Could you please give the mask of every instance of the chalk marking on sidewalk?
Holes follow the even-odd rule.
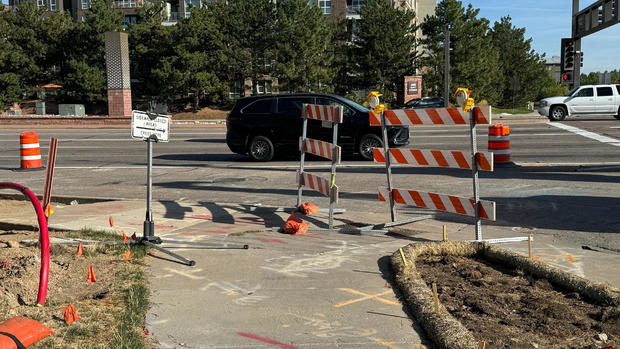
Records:
[[[575,127],[559,123],[547,123],[550,125],[574,133],[578,135],[604,143],[620,147],[620,140],[610,137],[605,136],[592,132],[588,131]]]
[[[189,272],[185,272],[168,267],[163,268],[169,272],[177,274],[183,276],[187,277],[187,278],[196,280],[205,278],[204,276],[192,275],[189,273],[197,273],[202,271],[202,269],[195,269]]]
[[[383,303],[397,306],[400,304],[390,300],[379,298],[381,296],[389,294],[394,292],[392,290],[388,290],[377,294],[371,295],[351,289],[345,288],[339,288],[339,290],[352,293],[358,295],[363,296],[363,297],[339,303],[334,307],[340,307],[354,303],[370,299],[378,301]]]

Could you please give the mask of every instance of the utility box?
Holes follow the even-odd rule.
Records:
[[[7,113],[9,116],[18,116],[22,115],[22,114],[21,110],[8,110]]]
[[[60,104],[59,107],[59,115],[78,116],[84,116],[85,114],[85,109],[84,105],[80,104]]]
[[[45,102],[36,102],[35,105],[35,114],[38,115],[46,115],[46,109]]]

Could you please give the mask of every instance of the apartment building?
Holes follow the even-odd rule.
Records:
[[[66,9],[65,5],[66,5],[65,1],[61,0],[36,0],[37,5],[39,8],[43,8],[47,11],[63,11]],[[13,10],[13,9],[17,8],[21,0],[9,0],[9,6],[8,4],[9,9]]]

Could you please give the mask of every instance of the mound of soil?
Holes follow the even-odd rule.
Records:
[[[553,287],[547,280],[533,278],[518,271],[509,270],[481,259],[474,259],[461,256],[421,255],[416,259],[416,267],[425,282],[430,286],[434,281],[437,285],[439,300],[454,317],[458,320],[480,341],[486,341],[488,348],[600,348],[620,344],[620,308],[616,306],[601,304],[583,298],[577,293],[566,293]]]

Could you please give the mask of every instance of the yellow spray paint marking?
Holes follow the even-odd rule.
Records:
[[[392,293],[392,290],[388,290],[378,294],[373,295],[369,295],[352,289],[343,288],[339,288],[339,290],[352,293],[358,295],[362,296],[364,297],[352,300],[339,303],[334,307],[340,307],[365,300],[372,299],[383,303],[397,306],[400,304],[390,300],[379,298],[381,296]]]
[[[575,260],[571,254],[566,254],[567,258],[568,258],[569,262],[574,264],[575,262]]]
[[[204,279],[204,277],[203,276],[191,275],[190,273],[197,273],[202,271],[202,269],[195,269],[193,270],[189,273],[177,270],[174,269],[169,267],[163,268],[168,271],[179,275],[184,276],[188,278],[196,280],[199,279]]]

